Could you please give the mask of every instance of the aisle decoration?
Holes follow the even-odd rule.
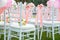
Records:
[[[32,18],[32,11],[33,7],[34,7],[36,6],[32,3],[30,3],[26,5],[26,23],[28,23],[28,19]]]
[[[58,12],[57,20],[60,21],[60,0],[54,0],[54,4],[53,2],[55,8],[59,10],[58,11],[57,14]],[[47,6],[51,7],[52,5],[52,0],[50,0],[47,2]]]
[[[38,5],[36,9],[37,10],[36,21],[36,25],[39,21],[40,23],[40,27],[42,27],[42,17],[43,11],[42,10],[44,6],[45,5],[41,4],[39,5]]]
[[[12,5],[12,0],[4,0],[0,1],[0,14],[6,10],[4,9],[6,9]]]

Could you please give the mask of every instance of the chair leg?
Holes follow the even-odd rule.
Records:
[[[47,29],[47,38],[48,36],[48,27]]]
[[[43,28],[41,29],[40,40],[42,39],[42,36]]]
[[[36,40],[36,29],[34,32],[34,40]]]
[[[52,28],[52,36],[53,40],[55,40],[54,37],[54,28]]]
[[[39,40],[39,28],[38,30],[38,40]]]
[[[6,27],[4,30],[4,40],[6,40]]]
[[[22,40],[22,35],[20,30],[19,40]]]
[[[10,37],[11,33],[11,30],[9,28],[8,36],[8,40],[10,40],[11,36]]]
[[[1,39],[1,35],[0,33],[0,37]]]
[[[4,40],[6,40],[6,33],[4,33]]]
[[[23,35],[22,39],[23,38],[22,40],[24,40],[24,32]]]
[[[55,40],[54,37],[54,31],[52,34],[53,40]]]
[[[27,32],[27,34],[28,40],[30,40],[29,35],[31,33]]]
[[[59,35],[60,33],[60,26],[58,27],[59,31]]]

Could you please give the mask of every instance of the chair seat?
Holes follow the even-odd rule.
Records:
[[[4,25],[4,22],[2,21],[1,20],[0,25]]]
[[[43,20],[43,23],[52,24],[52,21],[48,21]],[[31,22],[35,22],[36,20],[33,18],[28,20]],[[53,21],[56,25],[57,24],[60,23],[60,21]],[[39,20],[37,21],[39,22],[41,21]]]
[[[52,24],[52,21],[47,21],[43,21],[43,23]],[[57,24],[60,23],[60,21],[53,21],[56,25]]]
[[[52,21],[48,21],[43,20],[43,26],[47,26],[51,27],[52,25]],[[54,22],[54,26],[60,26],[60,21],[53,21]],[[33,19],[29,19],[30,22],[35,23],[35,19],[31,18]],[[38,24],[40,24],[40,20],[38,20]]]
[[[1,21],[0,24],[2,27],[4,25],[4,21]],[[6,23],[6,25],[9,25],[9,23]]]
[[[19,23],[11,23],[10,27],[14,30],[17,29],[19,30],[19,28],[26,31],[26,30],[28,31],[31,30],[29,31],[34,30],[35,30],[35,25],[31,24],[22,25],[20,28]],[[4,26],[4,21],[1,21],[0,24],[1,27],[0,28],[4,28],[3,29],[5,28],[1,26]],[[9,28],[9,23],[6,23],[6,26],[8,26],[7,29]]]
[[[50,28],[52,25],[52,21],[43,21],[43,25],[47,27],[49,26]],[[59,26],[60,26],[60,21],[53,21],[54,23],[54,27]]]
[[[35,23],[35,18],[32,18],[27,21],[34,23]]]
[[[18,23],[11,23],[10,28],[13,28],[10,30],[19,29],[20,29],[24,31],[30,31],[35,30],[35,25],[31,24],[28,24],[20,26],[19,25]]]
[[[0,24],[0,29],[4,29],[5,28],[4,25],[4,21],[1,21]],[[9,27],[9,23],[6,23],[6,27],[7,25],[6,29],[10,28]]]

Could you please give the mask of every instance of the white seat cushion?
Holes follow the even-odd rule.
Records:
[[[2,21],[0,21],[0,25],[4,25],[4,22]]]
[[[0,21],[0,25],[4,25],[4,21]],[[6,23],[6,25],[9,25],[9,23]]]
[[[16,28],[27,29],[34,29],[35,27],[36,26],[32,24],[28,24],[20,26],[19,27],[19,23],[11,23],[11,25],[9,26]]]

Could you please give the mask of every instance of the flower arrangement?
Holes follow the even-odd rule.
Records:
[[[26,25],[26,20],[24,19],[22,19],[22,24],[25,25]]]

